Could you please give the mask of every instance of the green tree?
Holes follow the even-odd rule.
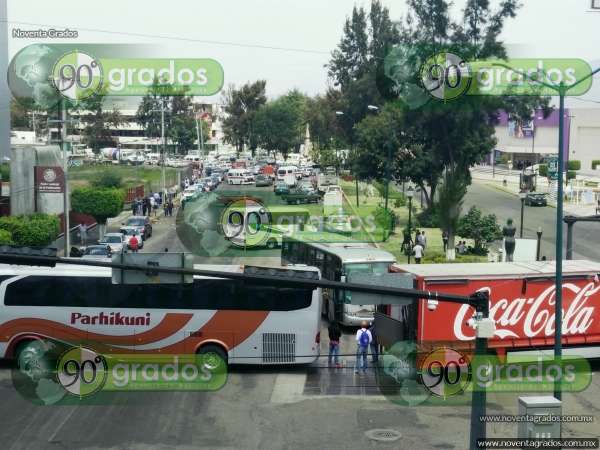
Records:
[[[5,238],[7,232],[11,240],[15,245],[41,247],[51,244],[58,236],[60,229],[60,222],[57,216],[37,213],[38,214],[15,216],[6,216],[0,218],[0,230],[4,231],[3,235]]]
[[[282,97],[274,101],[270,102],[259,109],[255,114],[253,121],[253,131],[260,146],[274,154],[278,151],[282,153],[285,159],[290,151],[298,146],[300,141],[299,126],[301,122],[301,113],[293,103],[284,97]]]
[[[266,92],[266,80],[259,80],[252,83],[246,83],[240,89],[236,89],[234,85],[230,85],[223,95],[224,111],[227,114],[223,121],[223,129],[225,140],[236,147],[238,152],[243,150],[246,145],[256,149],[257,140],[255,136],[254,123],[255,116],[260,107],[267,103]]]
[[[122,212],[124,203],[124,192],[118,189],[85,187],[73,190],[71,197],[71,204],[74,211],[89,215],[95,218],[98,224],[100,237],[104,235],[105,226],[108,218],[114,217]]]
[[[502,235],[501,229],[494,214],[484,215],[477,207],[472,206],[466,215],[460,218],[457,231],[460,236],[474,240],[475,251],[487,252],[487,244],[496,240],[501,239]]]
[[[368,61],[369,41],[367,31],[367,22],[365,10],[361,7],[354,6],[351,17],[346,19],[344,26],[343,35],[338,46],[332,53],[331,60],[328,65],[328,75],[333,80],[335,85],[339,86],[343,89],[349,85],[351,81],[361,78],[364,74],[368,72]]]
[[[80,119],[84,124],[82,135],[86,144],[96,152],[99,152],[102,147],[113,147],[118,145],[110,130],[123,124],[124,120],[118,108],[113,104],[109,109],[105,109],[104,106],[106,99],[106,89],[90,97],[80,101],[75,108],[80,112]]]

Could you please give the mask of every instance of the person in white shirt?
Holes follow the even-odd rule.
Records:
[[[413,252],[415,259],[416,264],[421,264],[421,260],[423,256],[424,252],[424,250],[423,246],[419,243],[417,243],[413,248]]]
[[[357,351],[355,373],[359,373],[359,368],[365,373],[368,366],[368,362],[367,358],[368,352],[369,347],[372,341],[372,337],[371,333],[368,329],[368,323],[365,321],[363,321],[360,329],[356,332]]]

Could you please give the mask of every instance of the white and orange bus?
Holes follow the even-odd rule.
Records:
[[[196,276],[190,284],[112,284],[111,269],[58,264],[55,268],[0,265],[0,358],[31,358],[27,355],[28,343],[47,339],[71,345],[84,345],[104,353],[134,353],[207,354],[217,355],[231,364],[301,364],[313,362],[319,356],[321,289],[279,287],[221,278]],[[320,279],[320,270],[308,267],[260,268],[237,266],[198,265],[194,268],[226,272],[267,273],[285,277],[298,277],[306,279]]]

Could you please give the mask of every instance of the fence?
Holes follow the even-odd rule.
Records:
[[[140,198],[144,197],[144,185],[137,185],[139,186],[132,187],[127,189],[125,203],[129,203],[133,202],[136,198]]]

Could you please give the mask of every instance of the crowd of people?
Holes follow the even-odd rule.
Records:
[[[174,194],[169,193],[163,202],[163,193],[155,192],[146,197],[142,198],[136,198],[132,203],[132,211],[133,215],[149,216],[153,214],[156,216],[159,208],[162,204],[165,216],[172,216],[174,209]]]

